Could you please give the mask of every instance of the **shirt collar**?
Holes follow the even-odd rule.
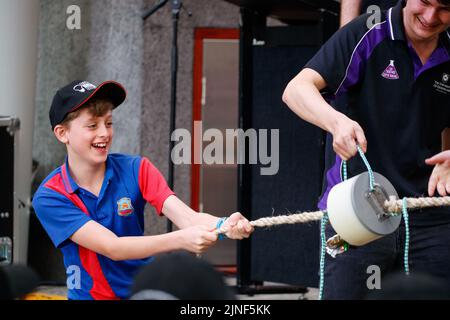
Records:
[[[71,176],[68,163],[68,156],[66,156],[65,163],[61,166],[61,170],[62,180],[65,188],[68,193],[71,194],[75,193],[80,187],[78,185],[73,179]],[[108,156],[106,162],[105,176],[104,181],[103,183],[107,182],[111,180],[113,176],[113,168],[111,159],[108,154]]]
[[[389,24],[389,34],[391,40],[400,40],[408,42],[405,33],[403,22],[403,8],[405,4],[405,0],[401,0],[393,7],[387,10],[387,20]],[[450,32],[448,28],[446,31],[442,32],[439,36],[440,42],[439,40],[439,45],[443,45],[450,53]]]
[[[441,42],[445,48],[446,48],[448,53],[450,54],[450,31],[448,28],[446,31],[440,34],[440,38]]]
[[[66,190],[69,194],[75,193],[79,188],[79,187],[76,183],[71,176],[69,168],[68,160],[68,156],[66,156],[65,163],[62,165],[61,170],[62,179],[64,186]]]
[[[389,26],[389,34],[391,40],[401,40],[406,41],[405,32],[403,22],[403,12],[402,10],[405,4],[405,1],[400,1],[393,7],[387,10],[387,19]]]

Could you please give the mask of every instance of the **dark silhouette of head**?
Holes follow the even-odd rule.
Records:
[[[29,293],[38,286],[39,278],[35,272],[30,268],[26,266],[22,265],[8,265],[6,266],[0,266],[0,300],[11,300],[20,298],[25,295]]]
[[[227,287],[222,276],[211,264],[188,253],[184,252],[177,252],[165,254],[157,255],[152,262],[142,268],[137,274],[134,280],[131,290],[131,300],[172,300],[176,299],[185,300],[234,300],[235,296],[231,289]]]

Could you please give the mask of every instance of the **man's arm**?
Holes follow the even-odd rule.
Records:
[[[341,0],[340,15],[340,27],[342,27],[346,24],[354,19],[360,15],[361,5],[361,0]]]
[[[363,131],[359,124],[336,110],[326,102],[319,91],[326,87],[326,83],[322,76],[317,72],[311,69],[305,68],[293,79],[288,84],[283,94],[283,100],[289,107],[294,112],[300,117],[305,120],[329,132],[333,135],[333,147],[335,151],[342,159],[347,160],[356,154],[356,140],[365,153],[367,144]]]

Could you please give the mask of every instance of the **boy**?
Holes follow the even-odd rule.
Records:
[[[219,237],[213,231],[223,225],[230,228],[226,236],[233,239],[241,239],[249,236],[254,229],[240,213],[234,213],[228,218],[218,218],[208,214],[195,212],[175,196],[160,173],[147,158],[120,154],[107,154],[113,140],[112,111],[125,100],[126,92],[122,85],[113,81],[104,82],[97,87],[86,81],[75,81],[59,90],[54,97],[49,114],[52,128],[57,139],[67,146],[67,155],[65,163],[50,174],[41,184],[33,198],[33,206],[39,219],[55,245],[62,251],[67,272],[80,275],[68,288],[68,299],[121,299],[129,297],[129,287],[138,268],[152,260],[152,256],[159,253],[182,249],[195,253],[201,253],[214,244]],[[159,214],[163,214],[178,226],[180,230],[157,236],[143,236],[144,228],[143,212],[146,201],[154,206]]]

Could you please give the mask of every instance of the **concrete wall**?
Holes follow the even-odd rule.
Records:
[[[92,27],[90,34],[89,53],[87,63],[88,78],[97,83],[108,79],[115,80],[123,84],[127,91],[127,98],[124,104],[114,111],[114,123],[115,135],[112,148],[112,152],[135,154],[140,154],[140,136],[142,93],[142,79],[143,32],[141,15],[143,8],[143,0],[91,0],[90,17]]]
[[[81,9],[81,30],[68,30],[66,26],[66,8],[74,2],[70,0],[55,1],[51,0],[40,0],[40,17],[38,51],[37,86],[36,91],[35,122],[33,156],[41,165],[36,177],[36,182],[40,182],[52,170],[63,162],[65,154],[65,147],[58,143],[51,130],[48,114],[53,96],[58,88],[75,79],[84,79],[87,75],[87,56],[85,52],[89,45],[90,25],[90,19],[86,19],[90,8],[88,0],[80,0],[76,3]]]
[[[172,20],[171,7],[168,5],[144,21],[144,85],[143,90],[141,136],[141,154],[149,157],[167,178],[168,166],[170,95],[170,59],[172,40]],[[194,28],[199,27],[239,28],[239,8],[224,1],[218,0],[183,0],[185,6],[193,15],[189,17],[186,10],[181,11],[178,34],[179,60],[177,88],[177,102],[176,127],[191,130],[192,124],[192,90],[194,35]],[[189,204],[190,200],[190,165],[176,165],[174,171],[174,189],[180,199]],[[153,210],[147,205],[146,220],[147,224],[146,229],[150,234],[166,232],[166,219],[157,217],[153,214]],[[154,6],[155,1],[146,1],[146,7]]]

